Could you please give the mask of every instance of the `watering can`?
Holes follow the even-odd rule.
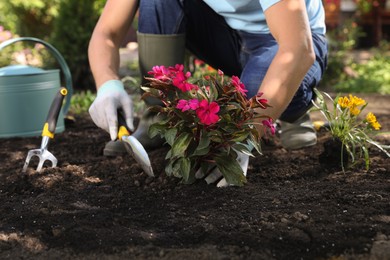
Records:
[[[56,69],[50,70],[45,70],[40,68],[23,65],[12,65],[0,68],[0,138],[40,136],[42,131],[42,127],[46,119],[51,103],[61,86],[60,79],[60,70]],[[28,37],[21,37],[8,40],[0,44],[0,51],[5,47],[16,42],[23,41],[27,41],[39,43],[46,47],[56,59],[60,66],[64,75],[65,83],[68,94],[59,115],[55,132],[58,133],[65,131],[64,117],[67,113],[70,105],[70,99],[73,93],[72,82],[70,71],[64,59],[61,55],[58,50],[48,43],[36,38]]]

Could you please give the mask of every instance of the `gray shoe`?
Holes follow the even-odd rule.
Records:
[[[115,141],[109,141],[105,146],[103,153],[104,156],[112,157],[121,156],[127,153],[126,149],[122,141],[117,140]]]
[[[315,129],[311,121],[310,117],[308,112],[294,122],[290,123],[279,120],[280,126],[280,137],[281,143],[284,148],[292,150],[312,146],[317,143],[317,137]]]
[[[157,114],[149,113],[148,112],[141,118],[140,122],[135,131],[132,135],[134,137],[143,145],[145,149],[154,149],[160,147],[164,144],[164,139],[163,139],[158,136],[151,138],[148,134],[149,127],[154,123],[158,122],[162,119],[161,116],[155,115]]]

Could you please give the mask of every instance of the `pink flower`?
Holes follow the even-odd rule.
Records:
[[[267,119],[262,121],[263,126],[267,127],[271,132],[272,135],[276,134],[275,133],[275,126],[274,126],[272,118]]]
[[[150,71],[147,73],[151,75],[155,78],[164,81],[168,81],[171,77],[171,73],[169,69],[164,66],[154,66],[152,69],[152,71]]]
[[[187,79],[185,74],[183,72],[179,71],[178,71],[173,79],[173,85],[175,86],[184,92],[188,91],[188,89],[186,89],[186,87],[185,83]]]
[[[198,66],[202,66],[204,63],[204,61],[199,59],[195,59],[194,62],[195,65]]]
[[[169,67],[169,69],[171,72],[171,73],[175,74],[179,72],[183,72],[184,70],[184,65],[182,64],[176,64],[174,67],[172,66]]]
[[[234,86],[235,86],[236,90],[242,93],[242,95],[246,96],[246,92],[248,92],[248,90],[246,90],[244,85],[237,76],[232,76],[231,81]]]
[[[255,99],[257,103],[258,104],[259,104],[262,109],[266,109],[266,107],[269,107],[268,102],[268,100],[260,97],[264,94],[261,92],[260,92],[256,94]]]
[[[199,100],[197,99],[193,99],[189,100],[181,99],[178,103],[176,107],[176,108],[181,109],[182,112],[184,112],[190,109],[193,110],[195,110],[199,108]]]
[[[200,120],[200,122],[206,125],[210,125],[215,123],[218,122],[219,118],[220,117],[216,114],[218,113],[220,109],[219,105],[215,102],[210,103],[206,100],[202,100],[199,104],[199,108],[195,111],[197,115]]]
[[[180,64],[177,64],[173,67],[169,67],[169,71],[171,72],[172,78],[172,84],[184,92],[190,91],[193,90],[198,90],[198,86],[187,82],[187,78],[188,80],[191,76],[191,72],[184,72],[184,65]]]

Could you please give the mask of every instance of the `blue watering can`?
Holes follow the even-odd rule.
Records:
[[[57,69],[49,70],[23,65],[12,65],[0,68],[0,138],[39,136],[41,135],[42,129],[52,102],[61,87],[60,78],[60,70]],[[27,41],[39,43],[45,46],[56,59],[60,66],[64,75],[65,83],[65,87],[68,93],[64,104],[59,114],[57,124],[55,131],[57,133],[65,131],[64,117],[67,113],[70,105],[70,101],[73,91],[70,71],[64,59],[57,49],[48,43],[36,38],[28,37],[21,37],[8,40],[0,44],[0,51],[5,47],[16,42],[23,41]]]

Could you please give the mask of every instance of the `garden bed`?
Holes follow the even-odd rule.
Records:
[[[390,259],[390,159],[375,149],[371,150],[371,167],[368,172],[362,167],[343,173],[340,169],[323,167],[318,159],[323,149],[322,144],[329,136],[326,131],[319,132],[319,143],[315,146],[297,151],[287,151],[281,147],[277,139],[271,144],[263,146],[263,154],[250,159],[247,184],[243,187],[217,188],[200,180],[191,185],[180,184],[178,179],[164,175],[164,157],[168,148],[163,147],[149,152],[156,178],[147,177],[130,156],[111,158],[104,157],[102,152],[109,135],[95,127],[88,115],[76,116],[76,122],[67,124],[66,132],[57,135],[48,148],[59,160],[58,168],[46,168],[39,173],[29,169],[25,174],[21,172],[28,150],[40,147],[40,137],[0,139],[0,259],[277,259],[369,259]],[[390,131],[390,96],[361,96],[369,102],[367,110],[375,113],[383,131]],[[390,134],[376,137],[382,144],[390,144]]]

